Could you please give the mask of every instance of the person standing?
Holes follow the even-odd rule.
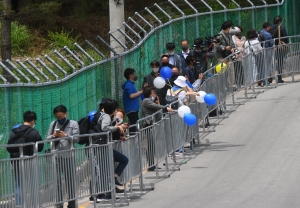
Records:
[[[234,71],[236,84],[240,87],[243,88],[244,82],[244,70],[242,64],[242,51],[244,50],[244,46],[246,41],[246,37],[242,35],[243,29],[240,25],[236,28],[240,31],[238,32],[236,32],[232,37],[235,47],[235,48],[240,52],[236,54],[237,61],[234,64]]]
[[[154,84],[153,83],[155,78],[159,76],[159,71],[160,63],[157,61],[155,60],[150,63],[151,71],[152,72],[144,77],[143,85],[148,84],[150,86],[154,86]]]
[[[176,66],[179,70],[181,73],[182,71],[182,63],[181,59],[179,55],[175,54],[175,44],[172,42],[166,44],[167,53],[169,56],[169,64]]]
[[[189,43],[187,39],[183,39],[181,42],[181,45],[182,51],[177,54],[180,56],[182,64],[182,70],[184,70],[187,66],[186,61],[185,61],[187,56],[189,55],[193,55],[189,53],[192,52],[189,49]]]
[[[124,72],[124,77],[128,80],[122,85],[123,93],[123,104],[125,112],[129,120],[130,124],[131,125],[132,125],[136,124],[139,118],[139,98],[142,94],[142,90],[138,91],[137,90],[135,86],[135,82],[138,78],[135,73],[135,70],[131,68],[126,68]],[[132,127],[129,129],[130,133],[137,131],[135,127]]]
[[[254,29],[250,29],[247,33],[247,39],[248,39],[245,43],[245,52],[247,55],[246,61],[244,64],[245,69],[248,69],[245,71],[246,75],[246,79],[245,81],[247,86],[257,81],[258,75],[258,69],[261,58],[261,53],[262,49],[261,45],[257,39],[257,34],[255,30]]]
[[[37,118],[36,113],[32,111],[26,111],[23,115],[23,124],[16,128],[13,128],[9,137],[7,145],[14,144],[21,144],[34,142],[35,143],[43,140],[42,139],[39,132],[36,130],[34,128]],[[22,196],[22,191],[23,187],[22,186],[26,181],[21,181],[21,174],[24,176],[25,180],[27,180],[30,178],[34,178],[29,174],[34,174],[34,171],[30,173],[26,172],[21,172],[21,165],[19,160],[13,160],[11,161],[13,168],[14,172],[15,196],[14,194],[15,199],[15,203],[16,207],[24,205],[23,204],[26,196]],[[7,147],[7,150],[10,154],[10,158],[20,158],[20,152],[19,147]],[[30,145],[23,147],[23,156],[32,156],[34,152],[34,146]],[[38,144],[38,152],[41,152],[43,150],[44,144]],[[32,158],[24,160],[25,166],[30,159],[31,162]],[[28,184],[34,184],[33,183]]]
[[[265,73],[263,74],[263,78],[269,77],[268,82],[268,84],[272,83],[272,74],[273,64],[272,59],[274,52],[273,48],[274,44],[274,42],[272,36],[270,32],[271,26],[269,22],[265,22],[264,24],[263,22],[263,28],[260,32],[262,36],[263,35],[265,41],[264,46],[265,50],[264,65]],[[266,80],[262,81],[266,84]]]
[[[288,36],[286,31],[285,27],[282,26],[282,17],[280,16],[276,16],[275,18],[274,16],[273,23],[274,25],[270,28],[270,32],[272,35],[272,39],[281,38],[274,41],[276,46],[283,44],[287,44],[289,43],[289,39],[284,37]],[[278,83],[284,83],[284,80],[282,80],[282,74],[284,62],[284,59],[288,52],[288,48],[287,47],[283,47],[281,48],[277,47],[275,53],[275,57],[277,61],[278,81]]]
[[[193,56],[188,55],[185,60],[186,61],[186,65],[187,65],[183,72],[183,76],[184,74],[188,79],[190,83],[194,83],[195,81],[195,74],[196,74],[194,69],[195,65],[195,60]]]
[[[76,178],[74,178],[74,173],[76,172],[74,159],[68,150],[72,148],[70,139],[62,139],[65,137],[70,137],[74,135],[79,135],[79,126],[77,122],[73,120],[70,120],[67,118],[68,116],[67,108],[63,105],[59,105],[54,108],[53,113],[56,118],[56,120],[51,123],[48,130],[47,139],[50,140],[52,139],[63,138],[59,141],[55,141],[55,148],[58,152],[56,159],[57,184],[57,196],[56,203],[57,201],[56,208],[63,208],[63,202],[62,172],[64,175],[64,180],[66,185],[66,189],[68,193],[68,208],[76,208],[76,200],[69,200],[75,198],[75,192],[78,191],[73,189],[74,185],[76,182]]]

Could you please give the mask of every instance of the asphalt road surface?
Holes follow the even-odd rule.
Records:
[[[221,208],[287,208],[300,207],[300,83],[295,83],[282,86],[262,93],[258,97],[237,108],[238,111],[230,114],[229,118],[222,120],[216,128],[216,133],[211,133],[206,137],[211,143],[211,147],[201,147],[202,152],[196,158],[181,166],[181,171],[174,172],[171,177],[155,184],[155,190],[147,193],[139,199],[131,201],[129,207],[134,208]]]

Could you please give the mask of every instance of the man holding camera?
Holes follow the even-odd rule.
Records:
[[[195,73],[194,78],[198,77],[200,73],[201,74],[207,71],[208,67],[208,59],[212,58],[216,56],[216,46],[215,48],[216,43],[214,40],[205,42],[200,38],[196,38],[194,41],[194,49],[192,54],[195,60],[195,65],[194,69]]]
[[[219,34],[219,42],[217,45],[217,56],[218,62],[220,62],[225,58],[229,56],[233,53],[234,53],[234,43],[232,39],[232,35],[230,34],[230,30],[232,26],[232,23],[229,21],[225,21],[222,25],[222,30]],[[229,59],[227,59],[222,62],[227,64],[229,61]]]
[[[233,41],[232,36],[233,31],[231,31],[232,23],[231,21],[224,21],[222,25],[222,30],[217,38],[218,39],[217,50],[217,59],[219,63],[223,63],[227,64],[228,62],[232,62],[232,58],[234,57],[226,58],[235,52],[235,46]],[[233,90],[236,90],[235,80],[235,76],[233,68],[233,63],[229,64],[229,68],[231,72],[231,76],[229,76],[227,76],[227,81],[228,85],[233,87]],[[230,78],[230,77],[231,77],[231,81]]]

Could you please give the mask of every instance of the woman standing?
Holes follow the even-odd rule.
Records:
[[[245,83],[246,85],[250,85],[257,81],[258,79],[258,71],[261,67],[260,68],[261,59],[262,57],[260,51],[261,53],[262,48],[260,43],[257,39],[257,34],[255,30],[254,29],[250,29],[247,33],[247,37],[248,39],[245,43],[245,53],[247,58],[243,65],[246,70],[245,71],[246,75],[245,78]]]
[[[242,35],[243,29],[241,26],[238,26],[237,28],[239,32],[238,32],[234,35],[232,37],[235,47],[235,48],[240,52],[236,54],[237,61],[234,64],[234,71],[236,83],[238,86],[238,88],[243,88],[244,82],[244,70],[242,64],[242,52],[244,49],[245,44],[246,40],[246,37]]]

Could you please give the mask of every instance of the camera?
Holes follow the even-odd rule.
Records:
[[[234,53],[231,58],[232,58],[232,61],[237,61],[236,53],[240,52],[239,51],[238,49],[234,48]]]
[[[197,77],[199,75],[197,74],[204,73],[206,70],[206,66],[204,69],[203,67],[205,66],[201,66],[201,60],[203,64],[203,59],[206,59],[206,55],[213,50],[213,43],[218,43],[219,39],[218,39],[217,35],[213,36],[208,36],[203,39],[201,38],[196,38],[194,41],[194,45],[192,49],[191,48],[191,53],[193,56],[195,60],[195,73]],[[217,38],[215,38],[216,36]]]
[[[234,48],[232,49],[234,49],[234,53],[231,52],[231,50],[227,50],[223,51],[223,55],[225,59],[226,58],[230,56],[231,56],[232,61],[237,61],[236,53],[240,52],[239,51],[238,49]]]

